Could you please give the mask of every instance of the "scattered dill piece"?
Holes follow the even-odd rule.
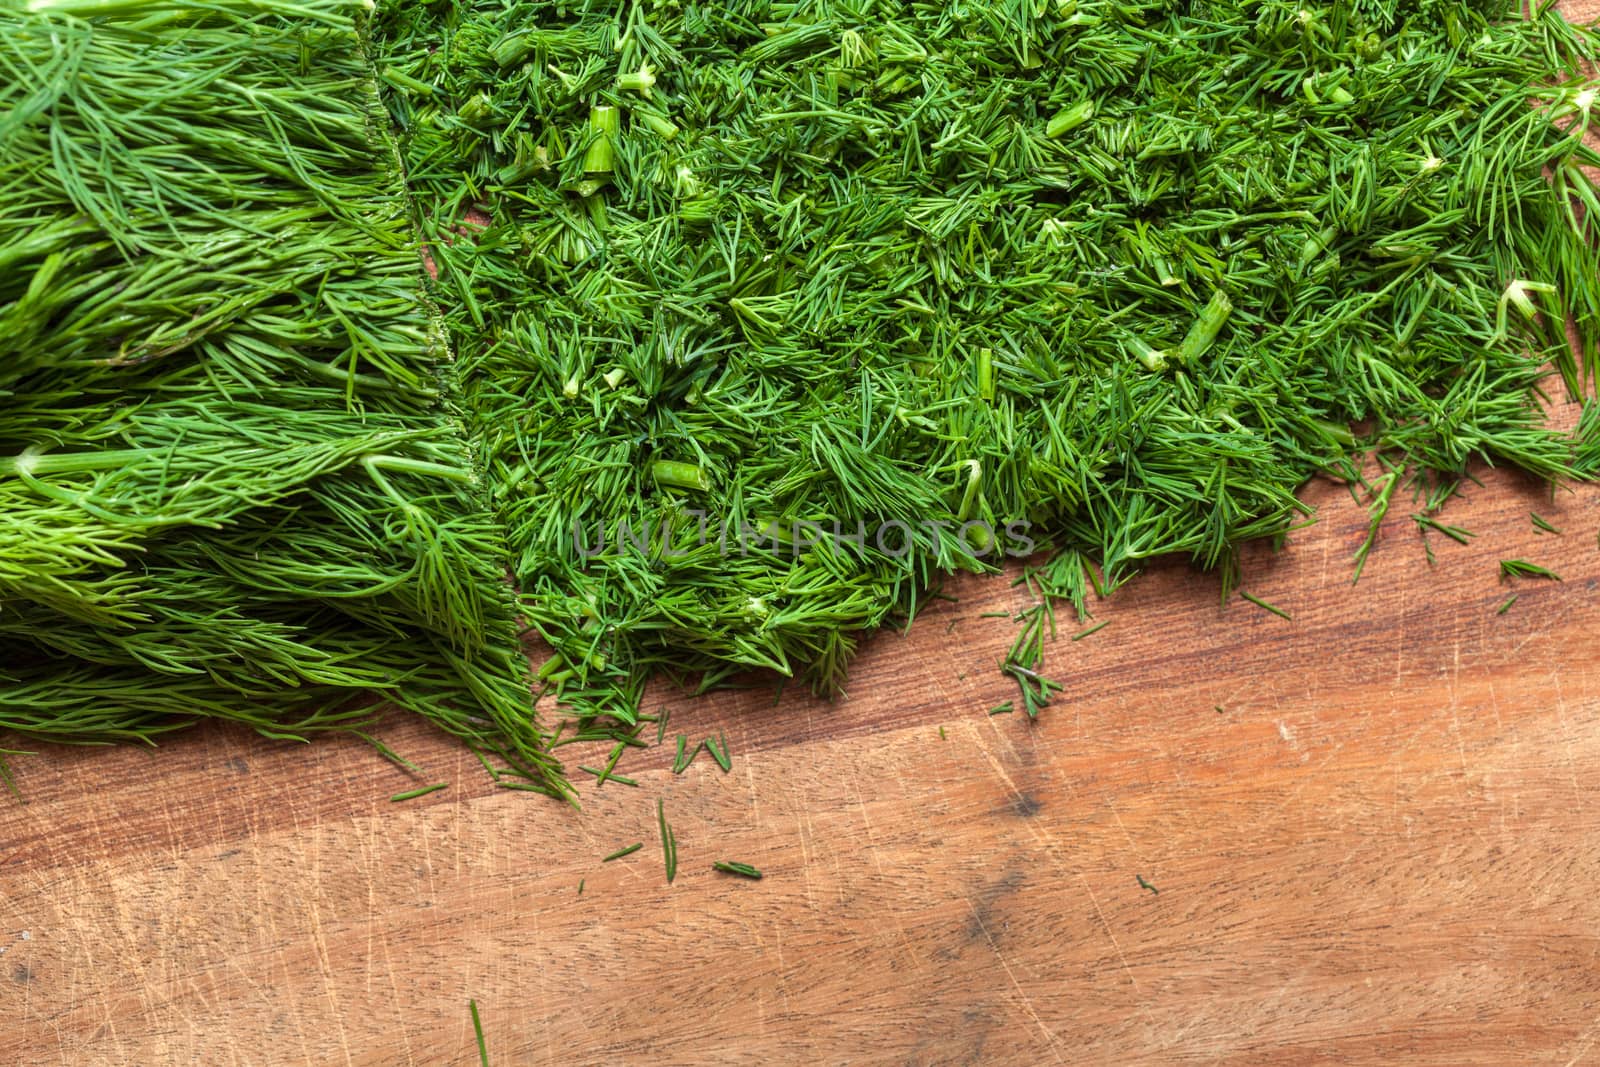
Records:
[[[611,772],[603,768],[597,768],[581,765],[577,768],[581,771],[595,776],[597,780],[597,787],[608,781],[631,787],[638,787],[638,782],[632,778]]]
[[[475,999],[469,999],[469,1010],[474,1030],[480,1058],[480,1067],[489,1067],[489,1060],[485,1036]],[[580,880],[580,893],[582,883]]]
[[[1265,610],[1286,620],[1292,620],[1290,613],[1242,589],[1238,591],[1241,598]]]
[[[1391,468],[1383,483],[1383,487],[1372,495],[1372,500],[1369,506],[1369,523],[1367,535],[1355,553],[1355,566],[1351,584],[1359,583],[1368,555],[1376,542],[1382,523],[1387,515],[1394,492],[1400,481],[1400,472]]]
[[[586,883],[586,879],[580,877],[579,887],[578,885],[577,894],[582,896],[584,889]]]
[[[548,793],[548,789],[539,783],[530,781],[498,779],[495,784],[500,788],[517,791]],[[592,773],[599,772],[585,768]]]
[[[1071,636],[1071,641],[1077,641],[1087,637],[1099,631],[1109,624],[1110,620],[1105,620]]]
[[[411,773],[420,775],[423,769],[401,756],[380,740],[363,731],[353,729],[351,733],[371,746],[384,758]],[[469,746],[492,778],[495,773],[476,746]]]
[[[728,861],[717,861],[712,864],[713,869],[717,871],[727,873],[754,880],[762,880],[763,874],[759,869],[744,863]]]
[[[725,735],[719,731],[719,739],[716,743],[709,737],[702,742],[703,746],[724,773],[731,771],[731,756],[729,752]]]
[[[656,742],[658,745],[663,743],[671,713],[670,708],[662,707],[657,720],[657,735]]]
[[[1562,531],[1538,514],[1534,512],[1530,512],[1530,517],[1533,525],[1538,532],[1561,535]]]
[[[1012,613],[1008,611],[1002,611],[1000,612],[986,612],[981,614],[978,618],[1001,618],[1008,619],[1012,618]]]
[[[1135,874],[1139,887],[1147,890],[1154,894],[1158,894],[1159,890],[1143,878],[1141,874]]]
[[[938,730],[940,739],[942,740],[946,740],[946,734],[944,726],[940,725]]]
[[[610,862],[625,857],[639,850],[643,847],[643,842],[637,842],[629,846],[624,847],[602,858],[602,862]]]
[[[395,794],[390,798],[391,802],[399,802],[413,799],[423,796],[448,788],[448,783],[439,783]]]
[[[658,799],[658,818],[659,834],[662,847],[667,884],[672,884],[675,877],[677,868],[677,848],[675,836],[665,817],[663,800]]]
[[[1014,702],[1010,701],[1005,702],[992,708],[986,713],[991,716],[1011,713],[1014,708]]]
[[[676,752],[671,769],[672,774],[682,774],[693,762],[704,744],[698,745],[690,751],[687,746],[688,740],[687,735],[679,734],[676,740]]]
[[[1219,704],[1220,705],[1215,705],[1215,712],[1218,714],[1225,714],[1225,710],[1223,706]]]
[[[11,750],[0,750],[0,781],[19,803],[26,803],[16,783],[6,757],[20,755],[30,755],[34,753]]]
[[[603,769],[603,773],[597,777],[597,788],[602,786],[606,781],[614,776],[614,770],[622,754],[628,746],[626,737],[615,745]]]
[[[1414,514],[1412,517],[1422,531],[1435,531],[1462,545],[1466,545],[1475,534],[1461,527],[1443,524],[1423,514]]]
[[[1501,560],[1499,564],[1502,579],[1522,577],[1561,581],[1560,576],[1547,568],[1521,559]]]
[[[1497,607],[1496,615],[1505,615],[1518,599],[1521,594],[1512,594]]]

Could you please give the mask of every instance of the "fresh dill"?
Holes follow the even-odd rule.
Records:
[[[1518,578],[1530,578],[1561,581],[1561,577],[1550,569],[1521,559],[1501,560],[1499,564],[1500,574],[1503,579]]]
[[[658,798],[658,826],[667,884],[672,884],[677,872],[677,844],[675,835],[664,814],[664,801]]]
[[[1561,535],[1562,531],[1537,513],[1530,511],[1530,517],[1533,525],[1536,531],[1542,533],[1547,533],[1555,535]]]
[[[748,864],[730,861],[717,861],[712,864],[712,868],[717,871],[734,875],[753,880],[759,880],[763,879],[763,873],[758,869]]]
[[[622,848],[602,858],[602,862],[610,862],[628,856],[644,847],[642,842],[638,842]]]
[[[708,737],[701,743],[717,764],[723,773],[731,771],[732,763],[725,736],[719,732],[719,739],[715,741]]]
[[[1245,590],[1240,589],[1239,593],[1240,597],[1250,603],[1286,620],[1293,619],[1289,612],[1254,595]]]
[[[478,1008],[474,999],[469,999],[469,1010],[478,1049],[480,1062],[480,1067],[489,1067],[489,1060],[486,1040]],[[580,894],[582,890],[582,884],[580,880]]]
[[[1104,620],[1072,635],[1071,640],[1078,641],[1088,637],[1098,632],[1109,624],[1110,620]]]
[[[395,794],[390,798],[391,802],[400,802],[418,798],[448,788],[448,783],[438,783]]]

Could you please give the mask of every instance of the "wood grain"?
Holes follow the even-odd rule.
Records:
[[[51,750],[13,763],[26,805],[0,795],[0,1065],[476,1064],[467,1000],[479,1003],[493,1064],[964,1063],[1573,1065],[1600,1061],[1600,802],[1590,784],[1600,770],[1599,491],[1550,492],[1493,471],[1446,516],[1479,535],[1466,547],[1437,538],[1431,568],[1404,506],[1396,506],[1358,588],[1349,579],[1366,516],[1341,488],[1315,482],[1304,494],[1321,516],[1277,554],[1250,552],[1247,588],[1293,613],[1289,622],[1237,601],[1219,605],[1213,580],[1166,562],[1095,609],[1104,631],[1050,647],[1048,667],[1067,688],[1038,722],[986,710],[1014,695],[995,667],[1015,628],[983,614],[1027,603],[1007,582],[964,580],[909,633],[869,640],[841,703],[754,690],[693,699],[658,688],[651,701],[673,707],[672,733],[727,733],[735,764],[726,776],[704,755],[681,777],[670,774],[671,745],[628,753],[621,767],[640,787],[582,785],[584,812],[492,788],[471,756],[412,721],[390,721],[383,738],[451,788],[401,805],[386,798],[418,783],[355,741],[286,746],[225,728],[199,730],[148,750]],[[1504,616],[1497,560],[1519,556],[1554,568],[1564,582],[1516,582],[1517,602]],[[659,796],[678,835],[681,871],[668,887],[654,828]],[[711,872],[714,859],[749,861],[767,872],[758,884]],[[610,865],[599,857],[636,840],[646,848]],[[1566,532],[1536,534],[1530,508]]]
[[[1331,484],[1307,488],[1322,517],[1277,554],[1251,552],[1248,587],[1294,613],[1288,622],[1239,601],[1220,606],[1211,579],[1165,563],[1096,609],[1106,629],[1048,652],[1065,692],[1037,722],[985,713],[1012,694],[994,667],[1015,629],[981,614],[1026,603],[1005,581],[965,581],[910,632],[869,641],[846,701],[831,705],[760,689],[693,700],[661,690],[675,732],[728,734],[735,767],[725,776],[706,756],[675,778],[669,743],[623,759],[640,788],[584,783],[581,816],[545,799],[492,790],[472,758],[412,723],[392,722],[385,738],[452,788],[406,804],[386,800],[413,781],[358,743],[272,744],[226,728],[193,732],[160,750],[56,751],[15,764],[27,805],[0,804],[0,1059],[8,1064],[472,1064],[476,1056],[466,1001],[479,1002],[494,1063],[1282,1063],[1570,1064],[1600,1059],[1599,804],[1588,784],[1600,767],[1600,672],[1591,645],[1600,617],[1600,493],[1549,492],[1493,472],[1447,515],[1479,535],[1466,548],[1436,538],[1433,568],[1399,507],[1356,590],[1348,583],[1365,513]],[[1517,583],[1520,599],[1504,616],[1497,560],[1518,555],[1553,567],[1565,581]],[[682,871],[666,886],[653,824],[659,795],[678,834]],[[714,859],[750,861],[768,874],[759,884],[712,873]],[[637,839],[647,847],[610,865],[598,858]],[[1566,532],[1535,534],[1530,507]]]

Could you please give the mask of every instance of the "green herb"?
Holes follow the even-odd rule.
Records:
[[[942,724],[939,728],[939,736],[941,741],[946,740],[946,736],[945,729]]]
[[[1499,565],[1502,579],[1519,577],[1536,578],[1561,581],[1560,576],[1547,568],[1519,559],[1501,560]]]
[[[1135,874],[1139,887],[1149,891],[1153,894],[1158,894],[1159,890],[1154,886],[1146,881],[1140,874]]]
[[[638,842],[618,850],[602,858],[602,862],[608,862],[625,857],[639,850],[643,847],[643,842]]]
[[[1422,531],[1435,531],[1462,545],[1468,544],[1471,537],[1476,536],[1472,532],[1460,527],[1442,524],[1424,515],[1419,514],[1411,516]]]
[[[704,747],[725,774],[731,770],[731,757],[729,753],[725,736],[719,733],[719,742],[713,742],[711,738],[706,738],[702,743]]]
[[[31,755],[35,753],[12,750],[0,750],[0,781],[18,802],[26,803],[16,783],[11,769],[6,759],[7,756],[26,755]]]
[[[1286,620],[1290,620],[1292,616],[1286,611],[1259,598],[1245,590],[1239,590],[1240,597],[1249,602]]]
[[[271,738],[304,739],[332,731],[369,732],[379,701],[424,716],[474,748],[532,773],[548,792],[565,790],[536,721],[503,568],[507,544],[458,415],[457,372],[423,293],[412,219],[393,144],[385,141],[373,71],[348,0],[111,3],[41,0],[0,10],[0,400],[0,730],[68,742],[147,741],[206,718],[233,719]]]
[[[692,750],[687,749],[688,735],[678,734],[676,743],[677,747],[671,770],[673,774],[681,774],[689,767],[703,746],[697,746]]]
[[[392,802],[399,802],[413,799],[423,796],[448,788],[448,783],[439,783],[396,794],[390,798]]]
[[[582,878],[581,877],[577,892],[580,896],[583,894],[585,885],[587,880]]]
[[[714,870],[756,880],[762,879],[763,875],[761,871],[747,864],[728,861],[716,861],[712,866]]]
[[[577,768],[581,771],[595,776],[597,780],[597,786],[602,786],[605,782],[610,781],[623,785],[634,787],[638,787],[638,782],[631,778],[610,772],[608,768],[597,768],[581,765]]]
[[[1563,532],[1553,525],[1547,520],[1536,513],[1530,512],[1530,516],[1536,531],[1558,535]]]
[[[988,714],[991,716],[1002,714],[1008,714],[1012,712],[1014,705],[1012,701],[1008,701],[989,709]]]
[[[1073,635],[1070,640],[1077,641],[1087,637],[1099,631],[1109,624],[1109,620],[1105,620]]]
[[[664,802],[658,798],[658,817],[659,835],[662,847],[667,883],[671,884],[674,880],[677,868],[677,848],[675,836],[664,815]]]
[[[489,1063],[486,1041],[477,1006],[475,1000],[469,999],[469,1008],[479,1053],[481,1067],[488,1067]]]
[[[1369,526],[1367,536],[1355,554],[1355,566],[1351,584],[1358,582],[1365,565],[1368,554],[1375,543],[1382,523],[1388,512],[1393,494],[1400,480],[1400,474],[1398,470],[1391,469],[1385,478],[1383,488],[1372,495],[1372,500],[1369,509]]]
[[[1497,607],[1496,615],[1502,615],[1506,614],[1518,598],[1520,594],[1513,594],[1504,601]]]
[[[440,269],[439,294],[470,375],[466,409],[493,479],[528,617],[583,683],[559,694],[580,717],[628,710],[654,670],[720,682],[761,667],[837,692],[860,631],[915,616],[928,587],[949,570],[994,570],[1006,551],[1049,550],[1112,590],[1152,557],[1183,553],[1237,587],[1239,545],[1288,533],[1307,516],[1294,491],[1316,472],[1355,478],[1357,457],[1375,449],[1391,467],[1375,493],[1359,572],[1399,483],[1448,486],[1477,458],[1559,480],[1600,461],[1544,425],[1531,396],[1548,358],[1572,390],[1600,352],[1600,264],[1585,211],[1596,155],[1573,130],[1588,121],[1595,36],[1547,7],[1441,0],[1423,18],[1390,3],[1301,9],[1223,0],[1203,6],[999,7],[969,19],[941,6],[895,2],[865,10],[830,0],[792,11],[736,0],[709,20],[694,8],[456,1],[383,7],[375,26],[384,66],[429,89],[385,83]],[[1037,684],[1039,658],[1009,660],[1034,712],[1059,686]],[[1052,628],[1036,611],[1023,621],[1030,647]],[[469,205],[489,222],[455,237]],[[1571,318],[1580,342],[1572,355],[1560,324]]]

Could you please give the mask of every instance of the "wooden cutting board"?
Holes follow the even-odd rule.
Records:
[[[1307,487],[1321,520],[1277,553],[1249,552],[1246,588],[1291,612],[1289,622],[1238,600],[1220,605],[1214,580],[1165,563],[1094,610],[1104,630],[1050,646],[1047,664],[1065,690],[1038,721],[986,712],[1015,694],[996,668],[1016,629],[1001,613],[1030,602],[1004,580],[959,580],[910,633],[869,640],[853,674],[849,699],[833,704],[764,689],[695,699],[659,688],[649,703],[673,708],[667,743],[623,758],[636,789],[579,775],[584,811],[494,789],[469,754],[413,722],[391,721],[382,738],[429,772],[414,780],[355,741],[283,745],[224,728],[197,730],[154,751],[51,749],[13,764],[26,805],[0,794],[0,1065],[477,1064],[468,1000],[479,1006],[492,1064],[710,1063],[1561,1064],[1600,1062],[1600,725],[1600,490],[1551,493],[1516,477],[1490,473],[1444,516],[1477,534],[1466,547],[1434,536],[1434,566],[1399,500],[1357,589],[1349,581],[1367,516],[1340,487]],[[671,741],[725,732],[734,764],[725,775],[705,756],[674,777]],[[667,886],[654,822],[660,797],[679,840],[680,872]],[[1515,557],[1552,567],[1564,581],[1502,583],[1497,561]],[[767,873],[754,883],[710,871],[716,859],[750,862]],[[434,780],[450,789],[397,805],[389,795]],[[638,840],[645,848],[608,865],[600,857]],[[1530,509],[1565,531],[1537,534]],[[1574,18],[1600,10],[1593,2],[1563,4]]]
[[[637,789],[580,776],[584,811],[493,788],[470,755],[413,723],[393,722],[383,737],[450,789],[404,804],[386,798],[418,783],[359,743],[273,744],[230,729],[201,729],[152,751],[55,751],[13,762],[26,803],[0,801],[0,1064],[470,1064],[478,1061],[467,1002],[479,1004],[492,1063],[877,1063],[1572,1064],[1600,1058],[1600,661],[1593,652],[1600,625],[1600,492],[1551,493],[1512,476],[1489,474],[1445,515],[1477,535],[1467,547],[1434,536],[1434,566],[1399,501],[1355,590],[1350,556],[1365,535],[1365,513],[1342,488],[1314,483],[1305,493],[1322,517],[1278,554],[1250,552],[1246,587],[1294,615],[1288,622],[1240,600],[1220,605],[1214,579],[1164,564],[1095,609],[1102,631],[1049,647],[1048,670],[1066,689],[1040,719],[986,713],[1014,694],[996,667],[1016,627],[989,614],[1029,602],[1003,580],[962,581],[906,636],[885,633],[867,643],[846,700],[832,705],[767,689],[693,699],[661,689],[650,702],[673,708],[666,746],[628,752],[620,767]],[[726,733],[734,763],[726,775],[704,754],[681,776],[670,774],[673,737]],[[677,834],[681,871],[669,887],[654,826],[659,797]],[[1564,581],[1500,581],[1498,560],[1523,557],[1560,572]],[[758,865],[761,883],[712,872],[722,858]],[[645,848],[608,865],[600,857],[638,840]],[[1531,509],[1565,532],[1536,534]]]

